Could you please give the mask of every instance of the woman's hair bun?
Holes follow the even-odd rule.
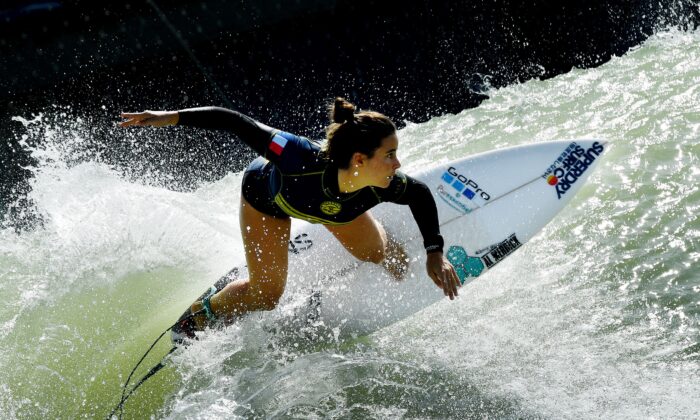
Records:
[[[326,136],[327,140],[322,149],[323,157],[342,169],[347,169],[354,153],[359,152],[371,158],[387,136],[395,134],[396,130],[395,124],[386,116],[377,112],[366,110],[355,113],[355,105],[341,97],[336,97],[334,101],[328,106],[331,123],[326,127]]]
[[[354,122],[355,105],[341,97],[337,97],[334,101],[333,105],[331,105],[330,114],[330,118],[333,123],[341,124],[347,122]]]

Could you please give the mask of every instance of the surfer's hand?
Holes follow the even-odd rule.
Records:
[[[437,286],[443,290],[444,294],[452,300],[458,295],[458,288],[462,287],[455,270],[451,263],[445,258],[441,252],[434,252],[427,254],[426,266],[428,274]]]
[[[120,116],[126,120],[119,123],[120,127],[139,126],[144,126],[163,127],[177,124],[179,120],[179,113],[176,111],[144,111],[146,112],[134,113],[121,113]]]

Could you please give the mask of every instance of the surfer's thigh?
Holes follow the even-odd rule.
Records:
[[[327,228],[353,256],[361,260],[376,263],[381,263],[384,259],[387,240],[386,232],[379,222],[372,216],[370,212],[366,212],[349,223],[344,225],[336,226],[326,225]]]
[[[288,268],[288,245],[290,233],[291,220],[270,216],[255,209],[241,196],[240,224],[249,276],[249,284],[250,292],[258,293],[267,300],[275,304],[283,292],[286,283]]]

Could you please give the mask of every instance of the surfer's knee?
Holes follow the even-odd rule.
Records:
[[[259,303],[258,310],[267,311],[271,311],[275,309],[278,305],[282,295],[281,294],[277,295],[268,294],[264,294],[259,296]]]
[[[274,310],[278,305],[284,292],[284,288],[272,286],[260,285],[256,287],[249,288],[249,293],[256,303],[257,310],[268,311]]]

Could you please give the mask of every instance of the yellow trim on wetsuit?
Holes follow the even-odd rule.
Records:
[[[375,190],[374,187],[370,187],[371,190],[374,194],[378,201],[378,203],[380,203],[382,202],[381,198]]]
[[[278,193],[274,199],[275,203],[287,214],[290,216],[310,222],[337,226],[341,225],[345,225],[351,222],[337,222],[324,219],[314,216],[309,215],[301,212],[295,209]]]

